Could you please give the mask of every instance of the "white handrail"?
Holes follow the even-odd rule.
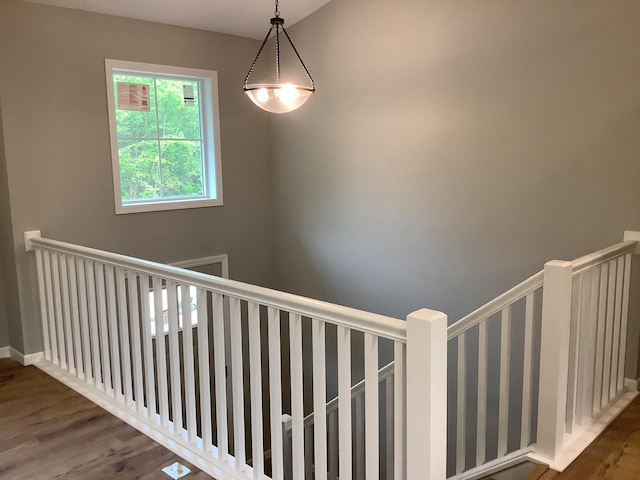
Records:
[[[498,312],[534,291],[542,286],[543,278],[543,272],[541,271],[534,275],[497,297],[493,300],[474,311],[452,325],[448,327],[448,340],[456,337]]]
[[[635,251],[638,242],[634,240],[628,240],[611,246],[598,251],[578,258],[572,261],[572,275],[575,276],[593,267],[606,262],[614,258],[627,253],[631,253]]]
[[[186,283],[207,289],[214,289],[221,293],[265,305],[297,313],[303,316],[319,319],[334,324],[348,327],[397,341],[406,342],[406,321],[307,298],[279,291],[200,273],[136,258],[40,237],[31,239],[33,246],[50,248],[57,251],[112,264],[146,274],[160,276],[177,282]]]

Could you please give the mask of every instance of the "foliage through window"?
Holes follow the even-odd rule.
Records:
[[[166,209],[187,208],[222,204],[219,144],[219,117],[217,107],[217,81],[216,72],[107,60],[106,65],[116,206],[116,213],[125,213]]]

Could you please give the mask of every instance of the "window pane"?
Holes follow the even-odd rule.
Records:
[[[119,150],[121,193],[123,202],[147,199],[159,198],[160,194],[160,182],[158,152],[158,145],[157,141],[118,141]]]
[[[115,74],[113,75],[114,89],[114,93],[116,105],[116,118],[118,139],[157,138],[156,104],[155,97],[154,79],[150,77]],[[141,111],[129,110],[118,108],[118,82],[141,84],[149,87],[149,111]]]
[[[204,196],[204,191],[202,151],[202,141],[179,141],[160,141],[162,161],[161,168],[162,198]]]
[[[160,138],[171,139],[178,139],[201,140],[201,135],[199,93],[199,85],[197,81],[156,79],[158,102],[158,125]]]

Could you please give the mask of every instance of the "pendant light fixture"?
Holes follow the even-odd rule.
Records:
[[[253,62],[245,79],[243,89],[253,103],[264,110],[273,113],[286,113],[301,107],[315,91],[315,84],[308,70],[284,27],[284,19],[280,17],[280,13],[278,9],[279,1],[275,0],[275,6],[274,17],[270,19],[271,26]],[[282,31],[292,48],[303,69],[310,83],[308,86],[295,84],[281,78],[280,47],[280,31]],[[249,80],[264,48],[275,29],[275,82],[250,84]]]

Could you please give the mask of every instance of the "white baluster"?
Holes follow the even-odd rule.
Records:
[[[245,470],[246,460],[245,438],[244,405],[244,396],[242,342],[241,317],[240,302],[238,298],[230,297],[230,326],[231,340],[232,362],[233,415],[234,431],[234,445],[236,464],[236,468],[239,472]]]
[[[365,332],[364,338],[365,372],[365,420],[366,450],[365,454],[366,462],[366,478],[379,478],[379,441],[380,437],[379,426],[379,390],[378,367],[378,336]]]
[[[271,431],[271,443],[272,477],[275,480],[282,480],[284,477],[284,460],[283,433],[281,425],[282,411],[281,363],[280,324],[280,311],[269,306],[268,313],[269,364],[270,398]]]
[[[128,301],[131,324],[131,343],[133,355],[133,376],[136,411],[141,414],[144,412],[144,381],[142,355],[146,346],[141,338],[140,318],[139,315],[140,308],[138,280],[136,273],[131,271],[127,271]],[[144,294],[142,304],[148,306],[148,296]],[[148,324],[148,317],[144,317],[143,321]],[[125,372],[128,371],[125,365]],[[148,282],[145,290],[148,288]]]
[[[160,424],[164,427],[169,427],[169,421],[168,378],[166,360],[166,336],[164,324],[163,293],[162,280],[154,276],[152,280],[153,286],[154,312],[154,329],[156,337],[156,356],[158,376],[158,397],[160,420]]]
[[[610,389],[611,383],[612,358],[614,325],[615,303],[616,266],[616,262],[609,262],[608,265],[609,276],[608,281],[608,287],[606,299],[607,307],[605,334],[604,353],[603,378],[602,391],[602,400],[603,406],[609,403],[611,399]]]
[[[116,400],[121,401],[122,391],[122,376],[120,356],[120,344],[118,336],[118,320],[116,299],[114,270],[112,266],[106,264],[105,268],[106,278],[107,298],[108,318],[106,319],[110,335],[112,377],[113,387],[113,395]]]
[[[112,384],[111,365],[109,350],[107,310],[106,300],[105,273],[104,265],[99,262],[96,266],[96,285],[98,308],[98,318],[100,337],[102,376],[104,389],[107,394],[113,394]]]
[[[595,309],[592,309],[593,299],[595,297],[593,287],[593,269],[582,274],[582,292],[580,306],[580,328],[578,332],[580,336],[580,348],[577,368],[578,372],[576,414],[576,424],[583,425],[591,418],[593,391],[593,377],[595,349]]]
[[[534,293],[531,293],[526,296],[525,305],[525,322],[524,341],[523,364],[523,388],[522,407],[521,436],[520,447],[523,448],[529,446],[531,439],[531,404],[533,368],[532,354],[533,346],[533,330],[534,308]]]
[[[350,329],[342,326],[337,326],[338,377],[338,405],[339,427],[339,476],[340,480],[350,480],[352,476],[352,431],[351,424],[352,420],[351,409],[351,338]]]
[[[290,313],[290,328],[291,384],[292,432],[292,449],[293,479],[304,479],[304,443],[303,420],[304,415],[303,406],[303,368],[302,345],[302,327],[301,316],[298,314]]]
[[[465,470],[466,452],[466,340],[465,331],[459,335],[457,340],[458,344],[457,373],[457,393],[456,448],[456,473],[459,474]]]
[[[201,428],[203,443],[203,449],[207,452],[212,451],[212,419],[210,386],[208,312],[207,291],[201,288],[197,288],[197,328],[200,396]],[[226,379],[224,368],[222,368],[222,380],[218,379],[219,374],[217,357],[214,361],[214,371],[216,386],[216,405],[218,409],[224,409],[224,415],[222,421],[218,420],[218,455],[220,460],[226,462],[228,454],[228,441],[226,417],[226,391],[224,391]],[[214,325],[217,312],[217,305],[221,304],[221,295],[214,293],[213,298]],[[220,394],[225,403],[221,404],[218,399]],[[219,392],[221,384],[223,391]],[[216,335],[214,326],[214,340]]]
[[[595,371],[594,380],[593,412],[591,416],[595,416],[601,411],[603,404],[602,392],[603,378],[604,354],[604,349],[606,325],[606,293],[608,289],[608,265],[604,264],[598,270],[598,303],[597,320],[596,343]]]
[[[566,427],[566,432],[571,435],[576,419],[575,420],[578,386],[578,364],[579,354],[582,347],[580,344],[581,315],[580,306],[582,302],[582,274],[573,279],[573,284],[571,300],[571,317],[569,341],[569,358],[568,375],[567,398]]]
[[[57,253],[53,252],[52,257],[52,279],[53,289],[54,307],[56,323],[56,329],[58,344],[59,361],[62,369],[67,369],[67,361],[64,331],[64,321],[62,311],[60,280],[59,263],[59,258]]]
[[[394,474],[393,478],[396,480],[403,480],[407,478],[406,469],[406,438],[407,426],[406,403],[406,345],[397,341],[394,344],[394,399],[393,403],[394,409],[393,413],[394,419],[393,423],[394,427],[394,451],[393,455],[394,461]]]
[[[393,374],[384,379],[385,409],[384,413],[385,427],[384,452],[385,452],[385,478],[390,480],[393,479],[393,447],[394,431],[393,432],[394,409],[393,401],[394,395],[394,389]]]
[[[80,320],[82,335],[82,348],[84,363],[85,380],[89,383],[93,383],[93,370],[91,360],[91,354],[90,333],[88,307],[87,292],[88,291],[86,278],[85,263],[84,259],[78,258],[77,263],[78,296]]]
[[[356,474],[355,476],[357,480],[365,480],[365,438],[364,397],[362,392],[353,398],[354,400],[355,436],[355,470]]]
[[[262,414],[262,381],[260,319],[259,305],[253,302],[248,302],[248,318],[249,344],[250,370],[251,414],[252,440],[253,478],[257,480],[262,478],[264,471],[264,456],[263,437]]]
[[[624,372],[619,372],[618,370],[620,355],[620,345],[622,341],[620,334],[622,321],[622,300],[624,288],[624,257],[619,257],[611,262],[616,264],[615,296],[614,317],[612,345],[611,380],[609,390],[609,396],[613,399],[618,394],[618,377],[624,377]]]
[[[478,363],[478,388],[477,416],[476,447],[476,465],[481,465],[485,463],[486,457],[486,427],[487,405],[487,379],[488,351],[487,320],[485,319],[479,325]]]
[[[224,306],[224,301],[221,294],[215,293],[212,295],[213,317],[214,366],[214,374],[216,402],[217,444],[219,457],[224,461],[227,461],[229,446],[228,447],[227,411],[225,349]],[[205,325],[203,332],[207,332],[206,325],[207,317],[199,317],[199,330],[201,322]],[[206,295],[203,296],[206,301]],[[200,308],[200,302],[197,307]]]
[[[183,415],[180,365],[181,361],[179,353],[179,329],[177,283],[173,281],[167,280],[166,284],[168,307],[169,352],[169,360],[171,383],[171,406],[173,427],[172,430],[175,435],[183,436]]]
[[[122,356],[122,373],[117,375],[122,377],[123,383],[122,392],[124,396],[125,405],[129,406],[133,406],[133,388],[131,362],[131,344],[130,337],[129,314],[127,306],[127,297],[124,271],[120,268],[116,268],[116,285],[118,312],[117,317],[120,327],[120,337],[115,336],[118,343],[119,343]],[[139,353],[139,343],[137,340],[133,346],[133,351]]]
[[[185,409],[187,428],[187,440],[195,447],[197,440],[196,411],[195,376],[195,368],[193,348],[193,341],[192,318],[190,288],[189,284],[182,284],[180,288],[183,326],[182,335],[183,359],[184,363],[183,368],[183,374],[185,402],[184,409]]]
[[[315,480],[323,480],[327,478],[328,467],[327,462],[327,436],[326,413],[326,369],[325,336],[325,325],[321,320],[313,319],[312,324],[313,346],[313,384],[314,406],[314,422],[313,426],[314,436],[314,448]]]
[[[284,469],[284,473],[283,477],[289,480],[294,478],[292,471],[293,467],[292,442],[292,417],[287,414],[282,414],[282,427],[281,429],[283,437],[283,447]]]
[[[95,264],[91,261],[86,261],[86,283],[88,294],[88,310],[91,338],[91,349],[93,362],[94,384],[97,388],[104,389],[103,376],[103,367],[101,362],[100,347],[97,306],[96,282],[95,273]]]
[[[631,254],[626,254],[624,262],[624,276],[623,287],[622,308],[621,331],[620,337],[621,341],[619,358],[618,373],[619,371],[617,390],[621,392],[624,387],[626,352],[626,343],[628,327],[629,298],[631,267]]]
[[[84,371],[81,338],[82,338],[80,324],[79,313],[78,294],[76,258],[70,255],[67,260],[71,308],[71,321],[73,332],[76,371],[79,378],[84,378]]]
[[[76,374],[75,360],[74,355],[72,328],[72,322],[70,310],[69,291],[69,283],[67,259],[66,255],[59,255],[60,269],[61,292],[62,308],[62,318],[65,334],[68,369],[71,374]]]
[[[49,317],[47,309],[47,291],[45,287],[45,277],[43,261],[43,253],[40,248],[36,248],[35,251],[38,282],[39,302],[41,317],[41,323],[43,332],[44,354],[45,359],[52,361],[51,350],[51,339],[49,329]]]
[[[511,360],[510,362],[511,342],[510,338],[511,326],[511,306],[507,306],[502,310],[501,319],[501,333],[500,337],[501,341],[500,352],[500,385],[499,408],[498,450],[498,457],[506,455],[507,451],[509,404],[510,383],[509,381]]]
[[[48,315],[47,316],[49,322],[48,327],[50,334],[50,341],[52,361],[56,365],[60,365],[60,360],[58,352],[58,345],[57,338],[58,334],[56,324],[54,301],[53,283],[52,272],[52,256],[50,250],[46,250],[43,252],[44,264],[46,303]]]
[[[591,419],[596,406],[594,402],[595,394],[601,389],[601,385],[597,383],[598,376],[597,369],[600,368],[600,380],[602,364],[599,358],[597,349],[599,341],[598,332],[600,326],[599,313],[600,268],[596,267],[590,271],[589,279],[590,287],[590,294],[587,305],[585,307],[589,314],[589,324],[588,332],[589,338],[588,343],[589,347],[587,364],[584,369],[585,387],[583,391],[584,398],[583,415],[583,419]]]
[[[140,274],[139,285],[141,314],[142,336],[144,355],[145,382],[146,402],[146,417],[155,421],[157,409],[156,404],[156,377],[153,354],[153,338],[151,332],[150,297],[150,285],[148,275]],[[155,338],[162,338],[161,334]]]

